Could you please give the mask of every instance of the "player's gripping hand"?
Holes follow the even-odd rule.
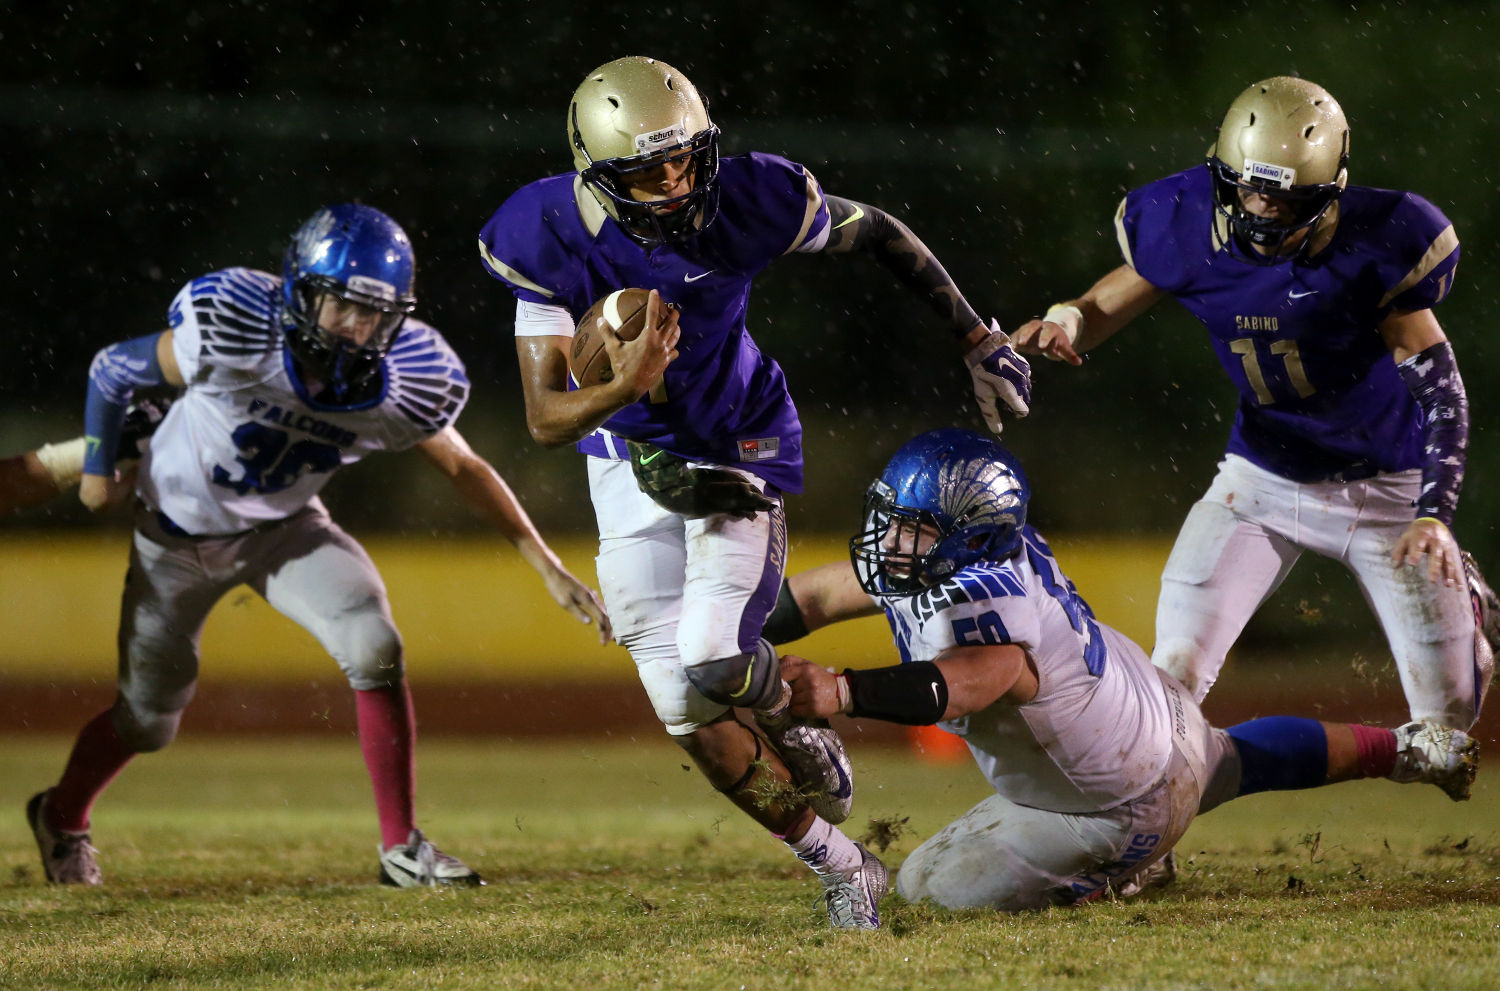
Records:
[[[679,323],[680,313],[675,307],[665,304],[656,290],[651,290],[647,301],[644,327],[636,337],[630,340],[622,340],[604,320],[597,324],[614,374],[610,385],[620,390],[626,404],[636,402],[649,392],[658,392],[666,367],[679,356],[676,347],[681,334]],[[665,395],[653,396],[654,401],[665,401]]]
[[[796,655],[784,655],[781,659],[781,676],[791,689],[790,714],[803,719],[824,719],[843,711],[839,689],[839,676],[830,669],[824,668]]]
[[[632,469],[640,489],[661,507],[688,517],[697,518],[722,513],[737,519],[752,519],[756,513],[775,509],[778,503],[765,495],[750,481],[736,472],[721,468],[693,466],[686,460],[651,444],[627,440]]]
[[[1427,576],[1429,581],[1459,588],[1466,583],[1460,550],[1448,527],[1439,520],[1431,517],[1424,517],[1413,521],[1398,539],[1392,553],[1392,562],[1398,567],[1405,565],[1419,568],[1426,557]]]
[[[150,438],[162,421],[173,401],[169,398],[157,399],[135,399],[125,410],[115,457],[116,467],[122,471],[132,468],[144,454]]]
[[[91,511],[98,512],[121,504],[133,491],[133,472],[128,472],[123,476],[117,471],[113,476],[105,476],[85,474],[81,477],[79,495],[80,501]]]
[[[612,638],[612,626],[601,600],[596,592],[560,566],[545,570],[542,574],[545,585],[556,603],[581,622],[596,624],[600,644],[607,644]]]
[[[998,322],[991,320],[988,330],[963,356],[972,376],[975,394],[983,417],[990,430],[998,436],[1003,428],[1000,413],[1001,405],[1020,418],[1028,414],[1031,394],[1030,365],[1012,346],[1009,337],[999,330]]]

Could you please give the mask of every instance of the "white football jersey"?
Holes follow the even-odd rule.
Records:
[[[138,491],[144,502],[193,535],[232,534],[289,516],[312,501],[335,470],[372,452],[402,450],[428,438],[455,421],[468,397],[469,385],[462,362],[434,328],[408,317],[383,364],[383,388],[373,400],[347,407],[329,407],[312,400],[295,374],[280,323],[281,279],[261,271],[235,267],[196,278],[179,292],[169,310],[175,356],[187,386],[156,431],[138,474]]]
[[[1058,565],[1040,534],[1024,527],[1022,550],[1006,562],[982,561],[913,597],[878,597],[888,617],[903,661],[931,661],[950,646],[1012,643],[1024,648],[1036,667],[1040,686],[1034,700],[1020,707],[1001,700],[978,712],[940,725],[965,739],[982,771],[998,793],[1017,804],[1066,813],[1100,812],[1139,796],[1159,781],[1172,751],[1171,712],[1161,681],[1144,652],[1124,635],[1099,622]]]

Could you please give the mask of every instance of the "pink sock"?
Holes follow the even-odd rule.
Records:
[[[1351,724],[1356,744],[1358,762],[1361,776],[1367,778],[1382,778],[1388,776],[1394,769],[1396,761],[1396,743],[1394,731],[1382,728]]]
[[[103,712],[88,723],[79,734],[59,782],[52,790],[46,801],[46,823],[51,829],[68,832],[88,831],[92,804],[135,754],[120,738],[114,728],[111,709]]]
[[[414,826],[414,766],[415,720],[409,688],[404,680],[398,685],[355,692],[358,729],[362,752],[372,783],[384,846],[404,845]]]

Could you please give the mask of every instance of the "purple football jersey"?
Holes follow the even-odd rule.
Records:
[[[689,459],[737,466],[755,473],[784,492],[802,491],[801,427],[780,366],[759,351],[745,325],[752,279],[775,259],[820,233],[828,223],[827,206],[814,179],[800,166],[774,155],[751,153],[721,160],[718,215],[704,231],[682,242],[647,248],[632,241],[612,219],[591,225],[584,212],[593,208],[592,198],[570,172],[523,186],[500,207],[481,232],[481,253],[487,272],[506,283],[519,299],[567,307],[576,322],[596,300],[619,288],[658,289],[663,300],[681,308],[679,356],[666,370],[664,403],[648,396],[613,415],[604,428],[629,439],[647,441]],[[581,452],[610,456],[604,437],[594,434],[579,443]]]
[[[1241,395],[1227,450],[1293,481],[1350,478],[1422,467],[1422,413],[1403,381],[1377,327],[1393,310],[1412,311],[1436,306],[1450,291],[1460,250],[1451,223],[1434,205],[1413,193],[1354,186],[1346,189],[1337,203],[1338,221],[1330,244],[1314,256],[1262,266],[1248,263],[1224,244],[1216,212],[1210,171],[1200,165],[1128,193],[1116,224],[1125,260],[1147,281],[1176,297],[1208,330],[1217,356]]]

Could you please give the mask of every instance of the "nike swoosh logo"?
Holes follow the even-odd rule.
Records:
[[[659,457],[665,452],[659,449],[648,456],[643,456],[640,460],[640,464],[644,466],[648,465]]]
[[[1287,298],[1290,300],[1300,299],[1312,295],[1317,294],[1318,290],[1310,290],[1312,291],[1298,292],[1289,292]]]
[[[694,275],[684,274],[683,279],[684,283],[692,283],[700,280],[714,273],[714,269]]]
[[[848,224],[856,221],[864,217],[865,213],[860,205],[854,204],[855,208],[855,212],[851,215],[836,225],[831,229],[836,230]]]
[[[840,800],[850,797],[852,793],[852,783],[833,752],[825,742],[822,746],[839,779],[838,788],[829,793],[831,797]]]

